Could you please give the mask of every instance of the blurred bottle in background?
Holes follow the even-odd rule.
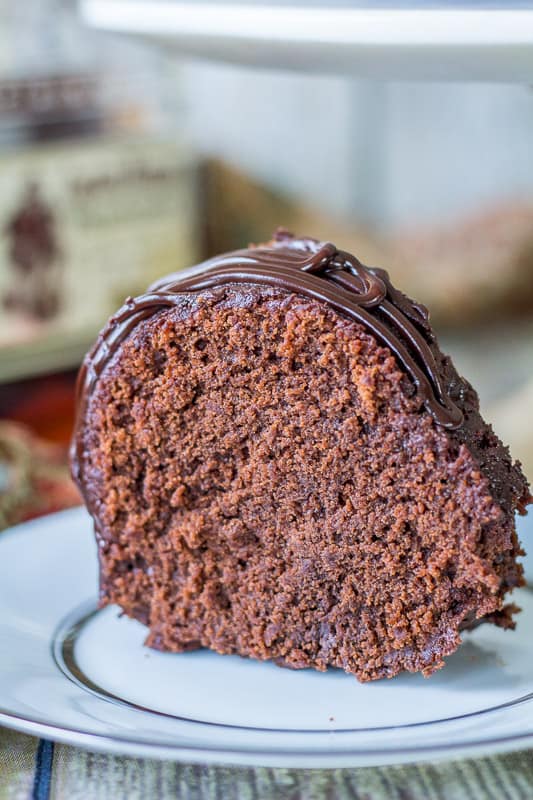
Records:
[[[166,61],[156,53],[89,31],[79,20],[76,3],[63,0],[26,0],[22,3],[0,0],[0,416],[24,423],[40,436],[63,443],[68,442],[74,413],[75,370],[106,319],[128,295],[140,293],[152,279],[198,259],[197,159],[178,132],[182,109],[175,77],[166,73]],[[20,429],[4,428],[5,440],[20,439]]]
[[[163,62],[157,55],[84,29],[77,16],[75,2],[29,0],[16,5],[4,0],[0,4],[0,344],[0,382],[75,367],[104,321],[126,296],[140,292],[151,279],[194,260],[197,254],[196,159],[174,127],[180,112],[177,86],[166,87]]]

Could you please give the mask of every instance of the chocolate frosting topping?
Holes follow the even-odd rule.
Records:
[[[352,255],[333,246],[310,238],[296,238],[281,229],[269,245],[234,251],[214,258],[189,270],[173,274],[152,285],[146,294],[129,300],[110,320],[85,360],[78,378],[78,425],[82,420],[87,399],[106,364],[125,338],[140,322],[163,308],[175,306],[184,293],[199,293],[204,290],[230,284],[256,284],[277,287],[325,302],[342,314],[362,324],[393,352],[414,383],[418,394],[427,410],[438,424],[448,428],[456,428],[462,425],[463,415],[446,390],[431,348],[434,338],[428,323],[428,311],[421,305],[414,303],[391,285],[387,271],[365,267]]]

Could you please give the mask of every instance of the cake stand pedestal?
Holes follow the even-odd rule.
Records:
[[[490,81],[533,83],[533,2],[435,2],[383,0],[379,3],[338,1],[334,3],[300,2],[259,2],[252,0],[238,3],[218,2],[179,2],[172,0],[81,0],[81,12],[88,23],[101,29],[132,34],[165,46],[181,55],[245,65],[280,68],[320,73],[335,73],[375,79]]]

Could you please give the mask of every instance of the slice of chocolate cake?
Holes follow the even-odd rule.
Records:
[[[483,621],[511,628],[516,607],[505,603],[506,593],[523,583],[513,514],[531,501],[527,481],[505,448],[479,414],[477,395],[437,346],[425,309],[394,289],[385,271],[363,267],[354,257],[330,244],[279,233],[271,244],[223,255],[187,272],[171,275],[122,307],[101,334],[80,372],[78,417],[72,452],[72,471],[94,519],[100,559],[100,604],[117,603],[126,614],[150,626],[147,645],[170,652],[204,647],[264,660],[295,668],[336,666],[364,680],[395,676],[401,669],[432,674],[460,644],[460,631]]]

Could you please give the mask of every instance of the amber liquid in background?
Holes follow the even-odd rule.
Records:
[[[24,424],[38,437],[63,445],[68,446],[73,426],[75,409],[75,386],[77,370],[70,370],[65,372],[37,377],[0,385],[0,419],[6,419]]]

